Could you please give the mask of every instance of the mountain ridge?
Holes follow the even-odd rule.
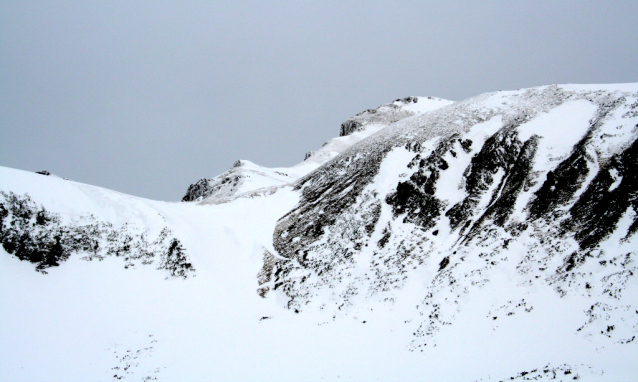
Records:
[[[458,102],[412,96],[359,113],[342,124],[339,135],[292,168],[268,169],[244,160],[217,178],[204,179],[188,192],[189,201],[170,203],[148,200],[60,179],[0,167],[2,267],[3,306],[11,307],[1,315],[3,378],[14,380],[64,380],[177,379],[272,380],[370,379],[395,380],[631,380],[636,373],[638,320],[636,266],[638,218],[638,183],[632,170],[638,163],[638,84],[609,85],[554,85],[511,91],[487,93]],[[85,363],[74,369],[66,357],[53,351],[63,335],[70,353]],[[84,320],[78,334],[65,320]],[[46,274],[26,273],[29,261]],[[27,320],[35,314],[52,322]],[[90,342],[82,333],[93,332]],[[72,318],[65,311],[79,311]]]

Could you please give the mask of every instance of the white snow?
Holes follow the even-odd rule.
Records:
[[[543,113],[536,118],[518,127],[519,137],[520,141],[526,141],[534,134],[540,131],[542,132],[541,143],[535,157],[535,164],[534,171],[545,170],[556,161],[563,159],[570,154],[572,148],[587,132],[590,125],[590,120],[594,115],[597,109],[595,105],[585,100],[578,100],[576,101],[568,102],[551,110],[547,113]]]
[[[603,337],[577,333],[575,329],[586,324],[590,299],[574,294],[561,298],[549,284],[529,282],[536,273],[522,274],[517,267],[527,251],[525,236],[512,243],[509,251],[492,259],[501,263],[488,275],[456,283],[462,286],[441,285],[451,292],[438,294],[430,301],[441,305],[441,318],[454,317],[454,325],[442,325],[434,343],[412,343],[420,319],[418,307],[433,284],[442,254],[436,246],[449,247],[452,238],[446,217],[437,224],[442,233],[431,239],[432,250],[424,255],[428,265],[412,271],[403,287],[392,292],[394,302],[360,298],[354,306],[343,308],[343,318],[334,320],[331,310],[308,309],[300,314],[283,308],[277,292],[258,297],[256,276],[263,263],[264,248],[276,256],[271,237],[277,221],[297,204],[301,194],[288,185],[356,144],[388,127],[371,124],[364,130],[333,139],[304,162],[292,168],[267,169],[244,160],[238,171],[248,176],[233,196],[273,186],[273,192],[253,197],[238,197],[227,203],[172,203],[148,200],[76,182],[0,167],[0,190],[28,195],[69,222],[89,214],[118,227],[130,222],[157,232],[166,225],[180,238],[197,271],[194,278],[165,280],[165,275],[150,265],[124,270],[122,259],[113,257],[90,262],[74,256],[45,275],[35,272],[32,264],[0,251],[0,381],[114,381],[114,375],[123,376],[125,381],[155,378],[160,381],[373,381],[448,381],[503,380],[524,370],[566,363],[581,367],[580,378],[586,381],[633,381],[638,373],[636,343],[619,345]],[[547,171],[550,165],[569,154],[569,150],[586,132],[595,109],[588,101],[573,101],[545,113],[518,128],[522,140],[542,129],[543,133],[534,171]],[[461,177],[470,160],[488,137],[504,125],[500,116],[475,125],[462,136],[473,140],[472,154],[456,148],[457,157],[446,156],[450,168],[442,173],[436,196],[452,205],[462,199]],[[385,195],[410,175],[405,166],[415,155],[401,146],[388,153],[375,179],[365,190]],[[469,270],[486,261],[482,256],[489,248],[470,247],[457,267]],[[635,241],[623,242],[622,234],[616,234],[600,245],[604,251],[635,251]],[[638,84],[621,85],[560,85],[569,90],[596,89],[638,91]],[[410,111],[424,113],[451,104],[447,101],[428,103],[421,96],[418,103],[409,104]],[[582,271],[600,278],[611,271],[591,261]],[[625,292],[624,302],[638,302],[638,285],[633,278]],[[369,267],[372,249],[364,249],[355,273]],[[390,219],[389,205],[383,206],[378,225],[383,227]],[[630,314],[610,297],[604,302],[617,308],[609,314]],[[635,216],[627,212],[619,224],[625,233]],[[588,334],[606,326],[604,318],[585,327]],[[482,207],[486,207],[494,189],[485,191]],[[320,291],[319,301],[329,301],[331,291]],[[487,100],[493,104],[504,100],[504,92]],[[623,126],[622,143],[633,133]],[[522,300],[533,309],[528,312],[517,306]],[[435,139],[426,143],[424,152],[435,148]],[[637,329],[627,324],[623,333],[635,333]],[[483,278],[487,280],[480,287],[470,283]],[[493,188],[504,174],[494,174]],[[421,121],[411,116],[404,124]],[[614,189],[622,178],[616,173]],[[459,306],[449,302],[458,296]]]

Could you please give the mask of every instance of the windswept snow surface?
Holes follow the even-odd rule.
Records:
[[[440,108],[427,109],[426,97],[398,100],[360,114],[358,128],[330,141],[299,165],[286,169],[266,169],[244,160],[221,176],[203,181],[216,191],[185,204],[153,201],[63,179],[0,167],[2,239],[0,258],[0,380],[13,381],[328,381],[480,381],[535,380],[634,381],[638,371],[638,304],[636,221],[634,164],[638,131],[638,84],[554,86],[486,94],[456,104],[433,99]],[[71,256],[49,258],[44,252]]]
[[[211,203],[227,202],[242,194],[252,194],[257,191],[289,184],[316,169],[325,163],[334,158],[347,149],[396,121],[413,116],[430,112],[453,103],[454,102],[432,97],[407,97],[388,104],[382,104],[378,108],[365,111],[351,118],[342,124],[342,136],[334,138],[327,142],[318,150],[308,152],[304,161],[290,168],[268,168],[260,166],[246,160],[238,160],[231,169],[216,177],[209,179],[202,179],[189,187],[183,201],[201,201],[206,200]],[[343,129],[350,121],[353,129],[344,134]]]

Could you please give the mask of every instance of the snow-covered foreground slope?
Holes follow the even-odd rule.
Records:
[[[264,199],[242,199],[230,204],[200,206],[188,203],[169,203],[146,200],[95,187],[10,169],[1,168],[0,188],[20,194],[27,192],[52,213],[59,213],[71,224],[82,216],[93,214],[101,221],[111,222],[118,228],[126,224],[147,227],[168,227],[181,242],[194,264],[195,271],[186,278],[168,278],[165,270],[157,271],[155,264],[138,264],[127,269],[121,256],[105,256],[103,261],[87,261],[73,255],[59,267],[47,268],[48,274],[43,275],[33,271],[33,265],[3,252],[0,281],[2,291],[0,380],[61,381],[112,380],[114,375],[136,381],[148,376],[164,380],[256,380],[263,371],[258,364],[267,364],[273,345],[282,334],[265,331],[259,320],[270,311],[272,303],[259,297],[255,292],[263,245],[268,245],[277,218],[294,205],[298,197],[288,189]]]
[[[200,380],[277,381],[347,380],[414,381],[543,380],[632,381],[638,373],[638,284],[636,280],[636,174],[638,122],[638,84],[593,86],[556,86],[487,94],[453,104],[435,99],[440,109],[406,98],[357,115],[342,124],[342,133],[299,165],[288,169],[268,169],[243,161],[224,175],[205,181],[212,193],[191,198],[203,202],[171,203],[148,200],[57,178],[0,167],[1,210],[0,287],[0,380],[23,381]],[[233,186],[223,179],[246,175]]]

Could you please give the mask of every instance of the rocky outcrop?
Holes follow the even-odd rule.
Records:
[[[129,224],[117,228],[111,223],[99,221],[92,216],[85,216],[70,224],[63,223],[59,214],[49,212],[42,206],[37,204],[27,195],[18,195],[12,192],[6,193],[0,190],[0,242],[5,250],[21,260],[33,263],[37,271],[46,274],[48,268],[58,266],[74,254],[81,254],[85,260],[102,260],[106,257],[113,256],[122,258],[126,269],[141,265],[155,264],[158,269],[166,271],[170,277],[186,278],[194,274],[195,270],[179,240],[173,236],[170,229],[165,228],[153,239],[145,229]]]
[[[349,135],[356,131],[363,129],[367,126],[373,124],[382,124],[386,125],[419,113],[403,106],[418,102],[418,97],[407,97],[402,99],[398,99],[389,104],[384,104],[375,109],[369,109],[356,115],[348,119],[341,124],[340,131],[340,136],[344,136]]]
[[[419,97],[407,97],[388,104],[384,104],[375,109],[369,109],[343,122],[340,129],[340,136],[324,143],[321,149],[306,152],[303,162],[290,169],[278,169],[266,168],[245,160],[238,160],[230,170],[216,177],[202,179],[190,186],[182,199],[183,202],[201,201],[206,200],[214,203],[228,201],[241,195],[252,195],[261,188],[282,186],[291,183],[312,170],[328,162],[345,150],[370,136],[388,124],[411,117],[423,114],[451,104],[454,102],[432,97],[427,97],[419,104]]]
[[[264,188],[283,185],[291,182],[296,178],[292,175],[276,169],[272,169],[259,166],[249,161],[243,160],[239,160],[234,163],[232,168],[219,176],[209,179],[202,179],[195,183],[190,185],[185,195],[182,199],[182,202],[188,202],[208,200],[209,201],[216,201],[227,200],[244,193],[249,193]]]
[[[202,200],[208,197],[214,193],[214,189],[209,183],[210,179],[201,179],[195,183],[190,185],[181,201],[186,202]]]
[[[551,287],[561,296],[575,294],[589,298],[592,304],[606,304],[606,309],[619,313],[624,289],[635,276],[638,221],[638,184],[629,169],[636,167],[638,118],[630,113],[638,107],[638,93],[552,86],[513,92],[485,94],[421,116],[401,119],[295,183],[302,196],[298,206],[280,219],[273,235],[273,244],[280,257],[269,257],[270,276],[262,275],[291,309],[331,309],[337,317],[343,308],[363,299],[390,302],[412,273],[430,274],[417,315],[424,317],[414,329],[414,349],[434,341],[441,327],[453,324],[460,297],[489,283],[496,270],[508,263],[516,268],[521,284]],[[628,341],[638,324],[638,318],[618,315],[612,320],[633,322],[614,337],[618,341]],[[602,268],[595,273],[579,272],[590,261]],[[576,121],[562,135],[563,122]],[[576,137],[568,146],[563,135]]]

